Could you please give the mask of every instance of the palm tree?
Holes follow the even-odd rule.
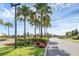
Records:
[[[36,8],[36,12],[40,15],[41,27],[41,39],[43,35],[42,32],[43,20],[43,18],[44,16],[52,14],[51,7],[46,3],[38,3],[33,6]]]
[[[0,18],[0,25],[4,25],[3,19]],[[3,36],[3,38],[4,38],[4,37]]]
[[[27,17],[28,18],[30,12],[30,8],[24,5],[22,5],[22,6],[17,8],[17,17],[20,17],[22,18],[19,20],[24,22],[24,39],[26,39],[26,18],[28,21]],[[21,16],[22,16],[23,17],[21,17]]]
[[[4,24],[3,19],[0,19],[0,25],[3,25]]]
[[[34,29],[35,35],[36,37],[36,30],[39,25],[39,23],[40,23],[36,14],[36,12],[31,12],[30,15],[31,20],[30,18],[30,23],[33,27],[34,25]]]
[[[45,36],[47,32],[47,28],[50,27],[51,27],[51,25],[50,20],[51,22],[50,16],[46,15],[45,17],[44,15],[43,21],[44,33]]]
[[[31,13],[30,11],[30,20],[29,21],[32,26],[34,26],[34,29],[35,31],[34,30],[35,34],[36,37],[36,13],[32,11]]]
[[[6,22],[5,25],[8,29],[8,38],[9,36],[10,27],[13,27],[13,24],[9,22]]]

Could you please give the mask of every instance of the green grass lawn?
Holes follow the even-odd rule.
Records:
[[[65,39],[76,43],[79,43],[79,40],[67,39]]]
[[[74,40],[71,38],[76,38],[78,36],[72,36],[74,37],[65,38],[65,40],[69,40],[73,42],[79,43],[79,38],[78,40]]]
[[[19,47],[15,49],[13,48],[15,47],[9,46],[0,46],[0,56],[43,56],[44,54],[44,48],[40,48],[31,46],[26,47],[22,46],[24,47]]]

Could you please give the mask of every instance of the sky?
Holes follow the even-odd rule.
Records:
[[[71,31],[75,29],[78,29],[79,31],[79,4],[77,3],[72,4],[74,3],[51,3],[53,4],[48,4],[51,6],[52,10],[52,15],[50,16],[51,18],[51,26],[52,24],[51,28],[46,29],[49,30],[46,32],[53,34],[61,35],[65,35],[66,32]],[[13,25],[14,23],[15,18],[14,20],[15,13],[14,15],[15,11],[14,7],[12,8],[10,4],[11,3],[5,3],[1,4],[0,2],[0,18],[3,19],[4,22],[11,22]],[[23,28],[23,22],[18,21],[17,24],[18,29],[17,30],[18,33],[16,34],[23,34],[24,28],[23,30],[24,26]],[[29,34],[34,34],[34,27],[32,26],[27,22],[26,27],[27,32],[31,33]],[[7,35],[7,27],[3,26],[4,25],[0,25],[0,33],[6,33]],[[34,10],[33,5],[35,4],[27,3],[29,4],[24,4],[26,5],[30,7],[30,8]],[[14,31],[14,25],[13,28],[10,28],[10,33],[12,36],[15,32]]]

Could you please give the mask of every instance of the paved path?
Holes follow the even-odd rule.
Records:
[[[50,38],[49,41],[48,46],[47,44],[45,55],[48,56],[79,56],[79,43],[76,43],[66,40],[55,38]]]
[[[5,45],[7,43],[14,43],[14,39],[10,38],[10,39],[5,40],[7,41],[0,41],[0,46]]]

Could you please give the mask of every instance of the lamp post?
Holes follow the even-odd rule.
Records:
[[[20,6],[20,3],[11,3],[11,7],[15,7],[15,50],[17,47],[17,25],[16,14],[16,8],[19,4]]]

